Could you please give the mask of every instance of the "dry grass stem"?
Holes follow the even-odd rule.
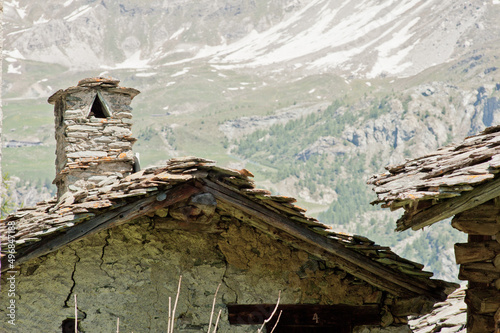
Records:
[[[222,309],[220,309],[216,320],[215,326],[213,332],[214,333],[216,333],[219,321],[219,320],[221,316]]]
[[[170,328],[171,329],[169,333],[173,333],[174,330],[175,314],[176,309],[180,292],[182,277],[182,275],[180,275],[179,280],[177,293],[176,297],[172,311],[172,318]]]
[[[170,324],[171,326],[171,297],[167,298],[169,299],[168,310],[168,320],[167,329],[167,333],[170,333],[171,331]]]
[[[75,303],[75,325],[74,329],[75,333],[78,333],[78,318],[77,301],[77,294],[74,295]]]
[[[119,333],[119,316],[117,319],[117,333]]]
[[[210,333],[210,332],[212,325],[214,311],[216,300],[217,294],[219,289],[221,285],[221,283],[220,282],[216,290],[213,300],[212,308],[210,318],[208,329],[208,332],[206,333]],[[215,333],[215,330],[212,332]]]
[[[281,293],[281,289],[279,292],[277,301],[274,309],[269,317],[265,320],[264,321],[262,325],[258,330],[257,332],[260,333],[262,333],[262,331],[265,325],[266,324],[270,321],[276,312],[278,308],[280,300]]]
[[[278,324],[279,321],[282,313],[284,311],[280,310],[277,320],[270,333],[273,333]]]

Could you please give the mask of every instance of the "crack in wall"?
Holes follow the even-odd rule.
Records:
[[[111,233],[109,229],[105,231],[107,232],[107,234],[104,239],[104,244],[102,248],[101,253],[100,259],[101,261],[99,265],[100,270],[104,272],[107,276],[112,278],[112,276],[102,267],[104,263],[104,258],[106,247],[107,247],[111,244],[109,244],[109,240],[111,237]]]
[[[222,255],[222,256],[225,266],[224,272],[222,276],[222,282],[226,287],[226,288],[234,293],[235,297],[235,303],[238,303],[238,293],[232,288],[229,285],[226,281],[228,268],[229,268],[229,263],[223,253],[220,249],[218,249]]]
[[[78,255],[76,250],[70,247],[74,252],[75,255],[77,259],[74,263],[73,268],[73,270],[71,274],[72,285],[68,294],[64,302],[64,307],[69,307],[68,303],[70,299],[76,285],[75,275],[78,262],[80,262],[81,258]]]

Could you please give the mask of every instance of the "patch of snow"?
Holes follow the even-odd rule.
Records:
[[[312,89],[307,93],[311,94],[314,93],[316,89],[314,88]]]
[[[366,85],[370,87],[372,86],[371,82],[365,82]]]
[[[172,86],[173,85],[177,83],[174,81],[170,81],[172,82],[168,82],[166,85],[166,87]]]
[[[411,21],[403,28],[393,34],[391,39],[377,47],[376,49],[379,53],[379,58],[377,62],[373,67],[372,71],[368,75],[368,77],[374,77],[385,71],[391,73],[391,74],[400,72],[412,64],[407,62],[402,64],[399,63],[410,53],[414,46],[413,44],[401,50],[402,45],[414,35],[408,31],[421,19],[417,17]],[[400,50],[392,55],[388,55],[394,50]]]
[[[388,0],[384,2],[344,0],[333,3],[320,0],[311,0],[303,7],[281,22],[262,32],[252,31],[243,38],[230,44],[225,42],[216,46],[205,46],[193,57],[184,61],[208,57],[213,67],[219,69],[233,69],[245,67],[256,67],[277,64],[308,56],[313,56],[314,61],[293,64],[295,68],[307,67],[311,69],[328,71],[329,68],[337,68],[362,75],[368,70],[373,77],[385,72],[396,74],[404,72],[407,68],[413,65],[408,59],[415,41],[410,39],[414,36],[412,29],[418,23],[423,24],[418,16],[420,12],[428,11],[435,1],[423,2],[419,0]],[[353,65],[353,59],[375,48],[375,67],[363,63]],[[310,19],[314,17],[314,24],[309,25]],[[500,3],[500,0],[491,0],[495,3]]]
[[[221,77],[225,78],[228,76],[221,73],[218,73],[218,76]]]
[[[493,0],[492,3],[492,4],[496,5],[494,4],[500,4],[500,0]]]
[[[4,60],[11,63],[19,61],[17,59],[9,57],[5,58]]]
[[[89,5],[85,5],[83,6],[82,6],[70,14],[63,18],[64,20],[70,22],[75,20],[79,17],[83,15],[87,12],[91,10],[93,8]]]
[[[170,40],[174,39],[176,38],[186,30],[183,26],[182,28],[178,29],[177,31],[173,33],[169,39]]]
[[[32,30],[32,28],[25,28],[27,29],[23,29],[11,32],[6,35],[9,36],[21,33]]]
[[[74,0],[68,0],[62,5],[65,7],[69,6],[73,1]]]
[[[22,74],[21,71],[21,65],[17,66],[16,66],[12,63],[8,65],[8,68],[7,73],[12,74]]]
[[[46,78],[39,81],[40,82],[46,82],[49,80]]]
[[[214,81],[213,79],[207,79],[207,81],[211,82],[215,82]]]
[[[25,18],[27,14],[26,13],[26,8],[16,8],[16,12],[17,12],[21,19],[24,19]]]
[[[154,72],[151,72],[147,73],[136,73],[136,76],[139,77],[149,77],[154,76],[158,73]]]
[[[43,13],[42,16],[37,20],[32,23],[35,25],[41,24],[49,22],[49,19],[44,18],[44,17]]]
[[[165,106],[164,108],[163,106],[163,110],[168,110],[169,108],[169,106]]]
[[[228,88],[227,89],[227,90],[234,91],[239,90],[239,88],[235,87],[230,87]]]
[[[245,82],[240,82],[240,85],[248,85],[251,83]]]
[[[19,1],[12,0],[14,1],[7,1],[4,3],[5,7],[19,7]]]
[[[115,69],[143,69],[150,68],[151,66],[147,64],[149,63],[149,59],[141,59],[141,50],[138,50],[122,63],[115,64],[115,66],[109,66],[101,65],[101,68],[106,69],[114,70]]]
[[[190,68],[188,67],[184,68],[183,69],[183,70],[177,72],[171,75],[171,77],[175,77],[183,75],[187,73],[188,73]]]

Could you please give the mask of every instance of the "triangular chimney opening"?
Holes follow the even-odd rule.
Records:
[[[96,118],[109,118],[111,115],[110,109],[106,102],[103,98],[99,91],[97,93],[94,98],[94,100],[90,108],[88,117],[93,116]]]

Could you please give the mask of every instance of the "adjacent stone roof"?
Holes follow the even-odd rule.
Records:
[[[447,297],[447,301],[436,303],[432,312],[428,314],[409,321],[410,327],[414,333],[432,333],[436,332],[445,333],[466,333],[467,311],[467,306],[464,300],[465,296],[466,286],[465,284]]]
[[[9,226],[15,226],[16,261],[18,265],[30,259],[49,253],[73,241],[95,232],[128,222],[143,215],[166,214],[165,209],[182,200],[188,200],[194,193],[211,193],[217,201],[217,207],[245,216],[250,216],[256,227],[276,238],[294,244],[294,238],[305,243],[304,248],[312,254],[332,259],[341,269],[379,288],[398,296],[415,297],[423,296],[435,300],[443,300],[457,285],[430,278],[433,273],[423,271],[423,265],[399,257],[387,247],[377,245],[366,237],[335,232],[331,228],[304,214],[305,210],[293,204],[296,200],[290,197],[272,195],[269,191],[255,188],[251,173],[246,170],[235,170],[218,167],[213,161],[194,157],[171,159],[163,166],[149,168],[120,179],[109,177],[95,178],[95,188],[65,193],[60,199],[41,202],[34,207],[23,208],[0,222],[0,234],[2,245],[2,252],[6,254]],[[185,213],[194,218],[201,212],[194,210]],[[7,256],[2,261],[2,270],[8,269]]]
[[[486,129],[477,135],[466,138],[462,143],[449,145],[423,157],[407,161],[403,164],[386,167],[387,173],[373,176],[368,182],[373,185],[378,198],[373,204],[382,203],[382,207],[394,210],[401,208],[405,208],[405,214],[397,221],[397,230],[404,230],[409,228],[418,229],[441,220],[478,205],[500,195],[496,182],[500,167],[500,126],[495,126]]]

